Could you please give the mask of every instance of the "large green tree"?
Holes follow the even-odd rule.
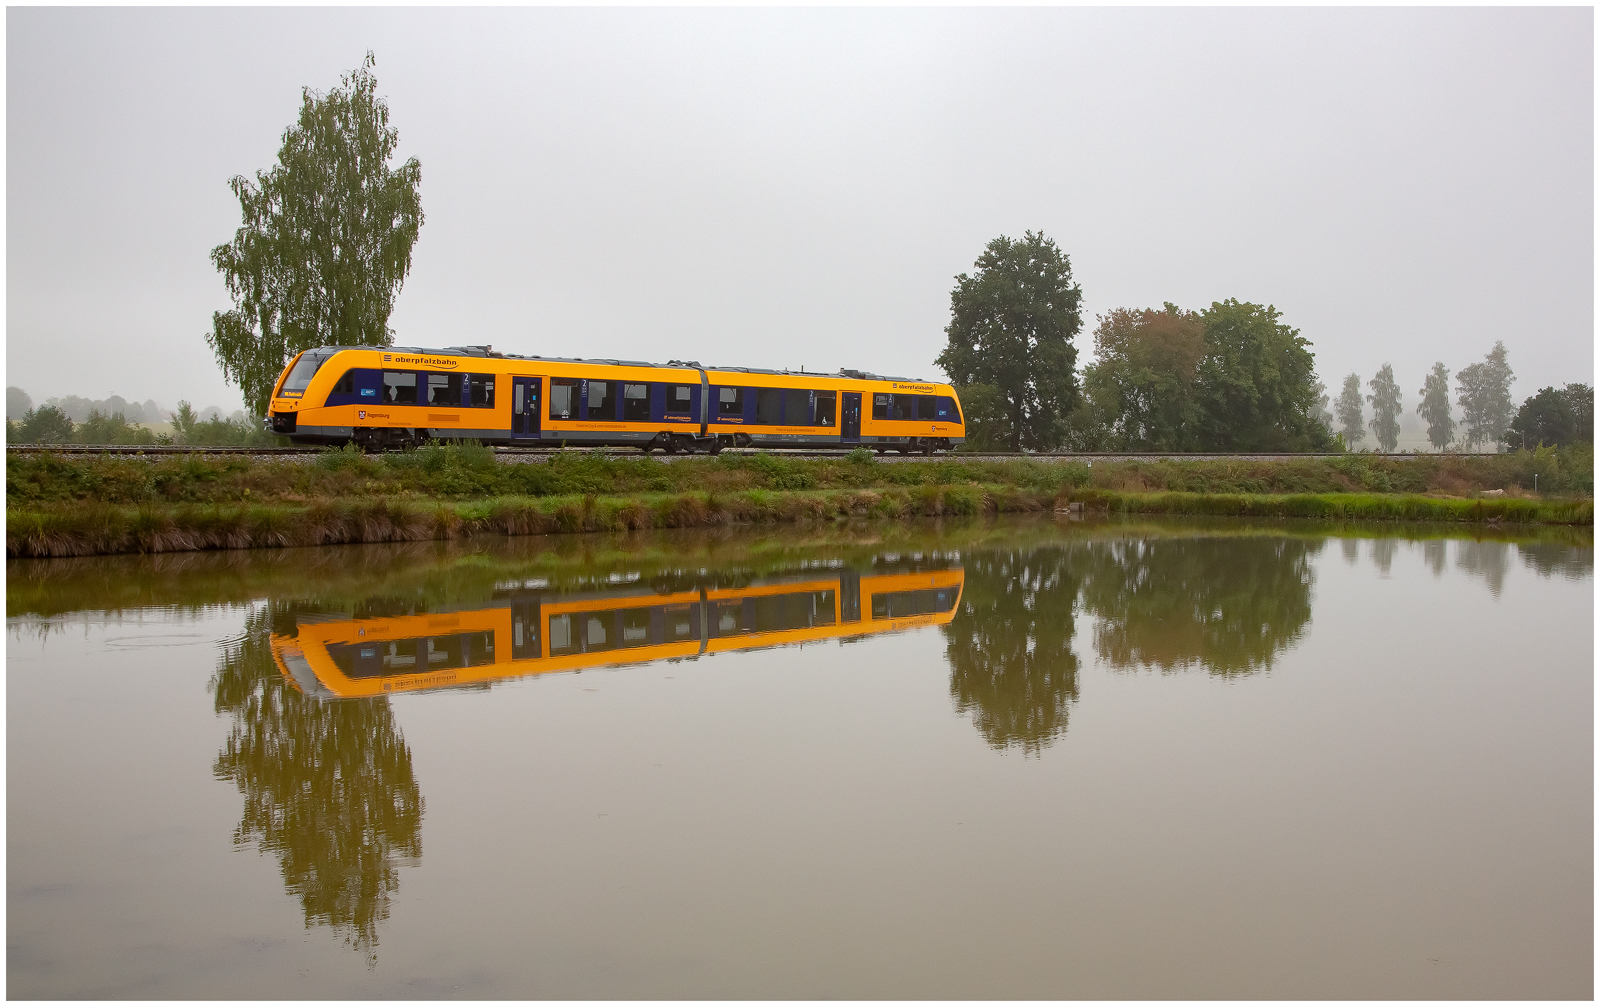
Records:
[[[1311,417],[1317,402],[1314,356],[1299,331],[1282,323],[1276,307],[1229,300],[1214,303],[1200,315],[1205,325],[1206,351],[1197,369],[1199,443],[1212,450],[1248,451],[1261,450],[1307,451],[1329,446],[1328,430]]]
[[[1427,424],[1430,443],[1441,452],[1450,444],[1456,425],[1452,415],[1449,393],[1449,370],[1443,362],[1436,362],[1419,393],[1421,398],[1416,411]]]
[[[1197,447],[1195,421],[1197,414],[1195,390],[1198,365],[1205,352],[1205,326],[1199,315],[1167,303],[1162,310],[1116,309],[1098,318],[1095,334],[1096,362],[1084,370],[1085,393],[1104,413],[1112,442],[1117,449],[1147,451],[1184,451]]]
[[[946,328],[947,346],[935,361],[962,394],[968,420],[975,428],[974,442],[1020,450],[1052,450],[1061,443],[1067,416],[1080,398],[1075,372],[1076,350],[1072,342],[1081,329],[1081,287],[1073,281],[1069,259],[1048,236],[1029,231],[1019,241],[1002,236],[990,242],[975,263],[975,271],[958,275],[951,296],[951,321]]]
[[[391,345],[392,335],[387,324],[395,299],[410,269],[412,252],[423,218],[420,202],[421,165],[414,157],[396,168],[389,166],[399,141],[385,102],[377,96],[371,52],[361,67],[324,95],[306,87],[298,122],[284,132],[276,166],[251,180],[239,175],[229,183],[240,204],[243,222],[231,243],[215,247],[210,256],[224,278],[235,307],[215,314],[207,338],[227,380],[239,386],[257,416],[265,413],[272,386],[288,360],[301,351],[320,345]]]
[[[1361,389],[1361,380],[1357,373],[1353,372],[1345,377],[1339,398],[1335,402],[1340,434],[1343,438],[1347,450],[1355,450],[1365,439],[1365,430],[1363,408],[1364,399]]]
[[[1397,448],[1399,429],[1399,416],[1402,410],[1400,390],[1394,378],[1391,365],[1386,362],[1369,383],[1373,393],[1366,398],[1373,408],[1371,428],[1382,451],[1392,452]]]
[[[1512,420],[1512,401],[1509,387],[1515,379],[1508,363],[1508,354],[1502,342],[1497,341],[1483,361],[1469,366],[1457,373],[1458,401],[1463,410],[1464,441],[1469,448],[1484,444],[1496,445],[1503,440]]]
[[[1576,442],[1592,441],[1592,389],[1589,385],[1570,384],[1561,389],[1547,387],[1525,400],[1509,427],[1516,447],[1532,447],[1540,445],[1560,446]]]

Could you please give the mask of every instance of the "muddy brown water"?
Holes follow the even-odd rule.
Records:
[[[10,997],[1082,998],[1343,997],[1589,998],[1593,991],[1593,545],[1590,533],[1556,529],[1530,537],[1433,527],[1022,520],[546,539],[7,563],[7,987]]]

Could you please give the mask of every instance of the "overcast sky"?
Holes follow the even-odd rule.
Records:
[[[69,394],[240,407],[203,341],[213,311],[231,306],[207,254],[241,223],[227,179],[270,167],[306,86],[327,90],[371,48],[405,156],[421,160],[425,223],[390,324],[400,345],[490,344],[507,351],[937,376],[953,281],[995,236],[1042,229],[1068,253],[1086,305],[1079,364],[1092,357],[1094,315],[1116,307],[1202,306],[1230,297],[1272,304],[1311,341],[1326,384],[1392,363],[1409,411],[1434,360],[1456,371],[1505,340],[1520,400],[1544,385],[1593,380],[1593,15],[1591,9],[656,9],[412,10],[7,9],[7,381],[42,399]]]

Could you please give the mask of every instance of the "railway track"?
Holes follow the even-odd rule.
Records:
[[[1005,461],[1021,459],[1040,461],[1213,461],[1217,460],[1268,461],[1345,457],[1340,453],[1312,453],[1216,452],[1183,454],[1116,452],[1053,452],[1049,453],[965,452],[940,453],[929,456],[888,452],[874,456],[878,461],[911,463],[944,460],[977,461]],[[103,455],[153,458],[173,455],[228,456],[302,456],[315,457],[331,449],[320,447],[247,447],[225,446],[7,444],[7,454]],[[570,449],[535,447],[494,447],[497,459],[508,462],[541,460],[563,454],[621,458],[641,458],[639,449]],[[766,454],[795,458],[842,458],[840,451],[792,450],[773,451],[731,448],[723,451],[723,455],[742,456]],[[1420,457],[1414,453],[1371,453],[1365,457],[1404,460]],[[1484,457],[1495,452],[1451,452],[1449,457]],[[652,458],[670,461],[692,456],[651,453]]]

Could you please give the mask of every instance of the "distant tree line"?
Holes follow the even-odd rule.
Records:
[[[131,402],[114,394],[105,399],[97,400],[74,395],[44,400],[44,405],[53,406],[77,424],[87,421],[91,413],[96,412],[106,415],[121,414],[131,423],[148,423],[157,424],[169,422],[170,411],[162,408],[153,400]],[[7,389],[7,419],[19,420],[34,404],[31,396],[22,388],[10,385]]]
[[[142,407],[114,395],[108,400],[89,400],[74,396],[50,399],[36,408],[25,391],[14,386],[7,389],[6,439],[8,443],[137,445],[142,444],[244,445],[276,443],[276,439],[248,420],[242,410],[226,418],[215,405],[197,413],[187,401],[180,401],[177,411],[163,414],[151,401]],[[170,431],[158,432],[140,424],[170,424]],[[146,419],[153,414],[160,418]]]
[[[961,394],[970,447],[982,450],[1237,451],[1302,451],[1355,450],[1370,432],[1381,450],[1393,452],[1398,444],[1404,405],[1399,383],[1387,362],[1367,382],[1350,373],[1335,400],[1315,374],[1312,343],[1282,321],[1276,307],[1228,299],[1194,311],[1167,302],[1160,308],[1117,308],[1095,320],[1093,361],[1078,372],[1073,341],[1082,331],[1081,287],[1073,280],[1069,258],[1046,235],[1029,231],[1019,241],[1002,236],[989,243],[970,272],[956,276],[945,348],[935,360]],[[1515,412],[1509,388],[1514,379],[1504,344],[1498,341],[1484,359],[1455,373],[1459,423],[1452,410],[1449,368],[1440,361],[1426,377],[1416,409],[1436,450],[1552,446],[1592,441],[1593,390],[1583,383],[1543,389]]]
[[[1452,408],[1449,367],[1437,361],[1424,380],[1415,412],[1426,425],[1429,444],[1436,450],[1458,449],[1475,450],[1503,445],[1517,449],[1593,442],[1593,389],[1589,384],[1569,383],[1559,390],[1549,386],[1526,400],[1515,413],[1510,388],[1515,379],[1504,343],[1497,341],[1484,359],[1457,371],[1454,405],[1462,410],[1458,422]],[[1336,407],[1340,436],[1350,450],[1360,445],[1369,429],[1381,451],[1395,451],[1398,439],[1402,400],[1390,366],[1387,362],[1367,384],[1373,394],[1363,396],[1360,376],[1354,372],[1346,377]],[[1363,425],[1363,403],[1372,406],[1372,419]]]

